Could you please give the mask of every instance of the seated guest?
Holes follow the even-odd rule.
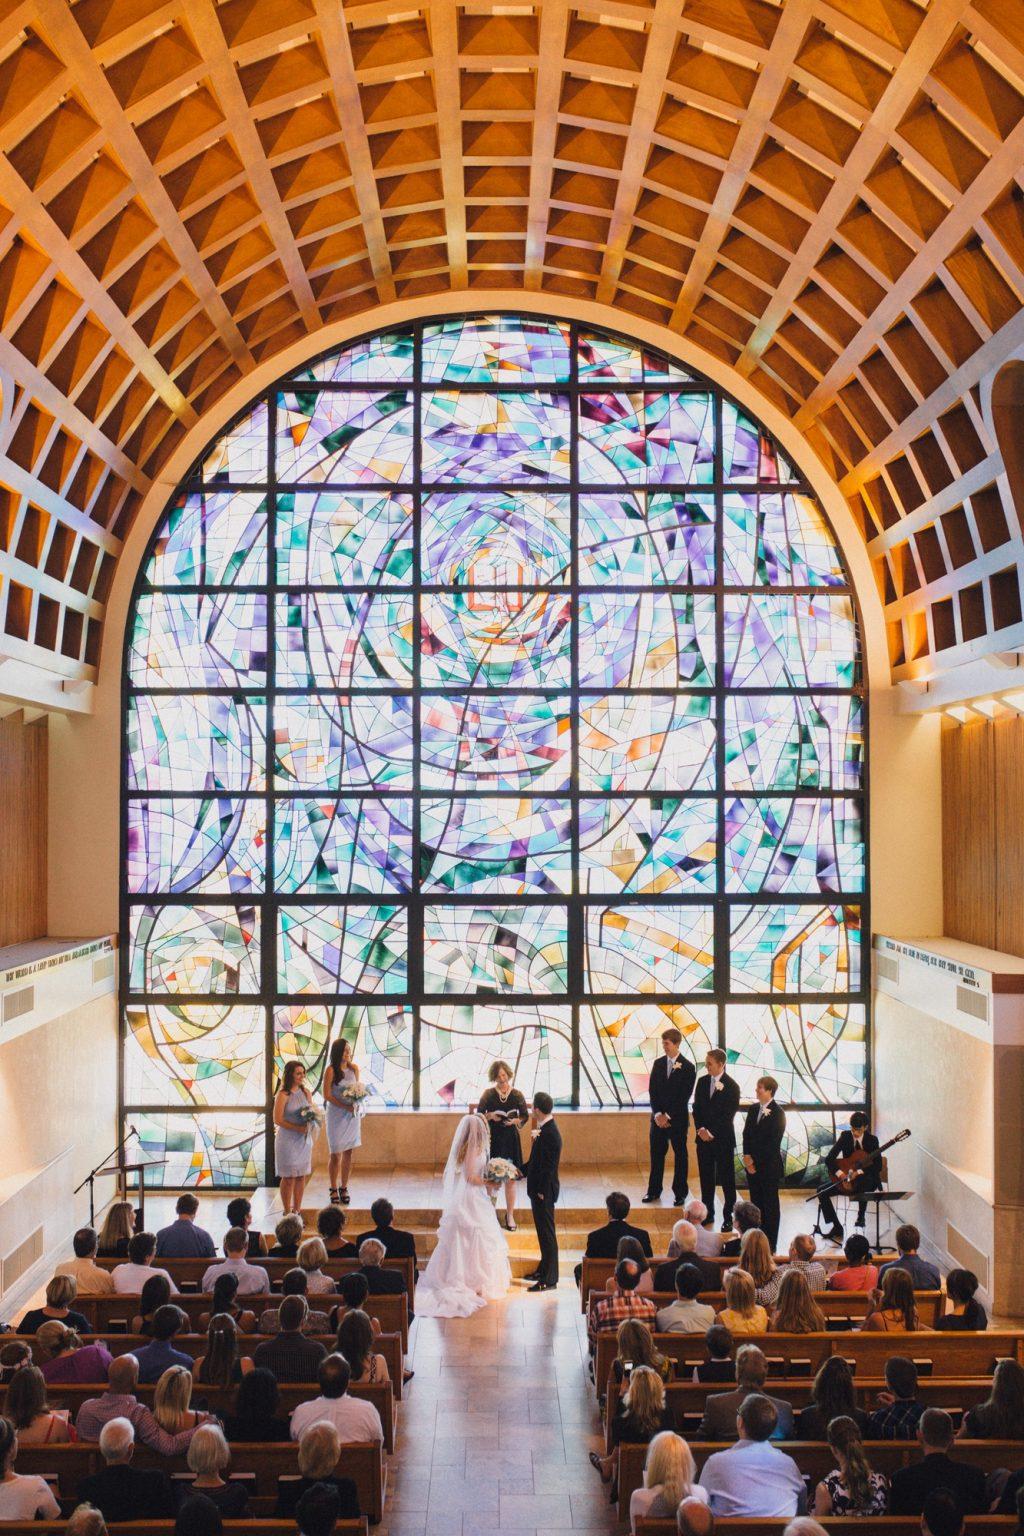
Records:
[[[761,1227],[761,1213],[759,1208],[749,1200],[739,1198],[734,1204],[732,1218],[735,1234],[723,1243],[720,1251],[722,1257],[736,1257],[740,1254],[742,1239],[746,1232]]]
[[[199,1208],[199,1200],[192,1193],[184,1193],[178,1197],[176,1204],[176,1220],[170,1225],[159,1230],[156,1236],[156,1257],[166,1259],[193,1258],[214,1258],[216,1251],[213,1240],[209,1233],[195,1223]]]
[[[593,1333],[615,1329],[628,1317],[634,1317],[654,1327],[657,1309],[649,1298],[636,1294],[641,1275],[639,1266],[632,1260],[623,1260],[616,1265],[615,1276],[620,1289],[614,1294],[600,1296],[591,1309],[590,1327]]]
[[[922,1513],[929,1492],[942,1489],[951,1493],[965,1514],[983,1514],[989,1507],[985,1473],[979,1468],[954,1459],[950,1454],[954,1441],[954,1425],[949,1413],[937,1408],[927,1408],[918,1425],[917,1437],[923,1449],[923,1459],[899,1468],[892,1476],[890,1499],[890,1514],[916,1516]],[[1013,1513],[1012,1504],[1005,1511],[1001,1502],[999,1513]]]
[[[606,1196],[605,1203],[608,1219],[606,1223],[588,1234],[584,1254],[585,1258],[616,1259],[620,1238],[630,1237],[638,1242],[645,1257],[650,1260],[653,1252],[649,1233],[646,1229],[629,1224],[627,1219],[631,1208],[629,1197],[620,1191],[614,1191]],[[575,1276],[577,1285],[581,1283],[582,1263],[575,1267]]]
[[[312,1383],[316,1381],[319,1368],[327,1353],[323,1345],[315,1340],[306,1338],[303,1333],[308,1307],[304,1296],[290,1295],[283,1300],[280,1309],[280,1325],[278,1334],[257,1346],[253,1358],[256,1366],[270,1370],[279,1383]]]
[[[674,1289],[676,1271],[682,1262],[692,1264],[700,1273],[703,1291],[719,1291],[722,1285],[722,1271],[720,1267],[701,1257],[698,1251],[698,1238],[700,1229],[686,1219],[675,1222],[669,1253],[675,1248],[675,1254],[665,1263],[657,1267],[654,1276],[654,1291],[666,1291]]]
[[[916,1304],[912,1282],[908,1273],[903,1270],[890,1268],[884,1273],[881,1288],[870,1292],[869,1311],[860,1326],[860,1331],[906,1332],[923,1330]]]
[[[837,1269],[828,1279],[828,1289],[839,1291],[870,1292],[878,1286],[878,1267],[869,1262],[871,1255],[870,1246],[864,1234],[856,1233],[846,1239],[844,1246],[845,1265]]]
[[[366,1304],[370,1294],[369,1284],[363,1271],[350,1271],[339,1277],[338,1290],[342,1301],[330,1312],[330,1330],[335,1332],[346,1312],[352,1310],[366,1310]],[[371,1324],[376,1336],[381,1332],[379,1320],[371,1315]]]
[[[223,1248],[225,1257],[223,1262],[209,1267],[203,1275],[202,1288],[204,1292],[210,1293],[219,1277],[224,1274],[234,1274],[238,1283],[238,1295],[261,1295],[269,1292],[270,1286],[268,1271],[261,1266],[248,1263],[246,1256],[248,1248],[248,1236],[243,1228],[230,1228],[224,1237]]]
[[[827,1332],[827,1322],[824,1314],[813,1298],[805,1273],[797,1268],[787,1268],[781,1275],[776,1307],[772,1314],[769,1327],[771,1332],[800,1334]]]
[[[749,1274],[754,1283],[756,1303],[766,1308],[772,1307],[777,1299],[782,1277],[782,1271],[776,1267],[767,1236],[759,1229],[751,1229],[742,1238],[738,1268]]]
[[[414,1267],[418,1262],[414,1234],[394,1227],[394,1208],[390,1201],[384,1198],[377,1198],[370,1207],[371,1218],[375,1224],[373,1229],[358,1236],[354,1242],[357,1248],[369,1237],[383,1243],[386,1255],[391,1258],[408,1258],[413,1260]]]
[[[922,1536],[961,1536],[965,1529],[963,1512],[953,1495],[944,1489],[928,1493],[922,1512],[921,1529]]]
[[[245,1197],[237,1197],[229,1202],[226,1211],[226,1217],[229,1228],[241,1228],[247,1232],[247,1250],[246,1257],[250,1259],[267,1256],[268,1246],[266,1239],[262,1233],[252,1229],[252,1203]]]
[[[204,1424],[197,1429],[188,1450],[187,1461],[189,1469],[196,1474],[191,1488],[213,1501],[224,1519],[242,1519],[249,1513],[249,1495],[243,1483],[225,1481],[223,1474],[230,1466],[230,1452],[223,1430],[216,1424]]]
[[[631,1372],[628,1383],[609,1426],[611,1452],[606,1457],[592,1451],[588,1459],[599,1472],[603,1483],[611,1482],[618,1466],[618,1446],[623,1443],[649,1443],[660,1431],[673,1429],[671,1411],[666,1405],[665,1384],[657,1372],[645,1366],[638,1366]]]
[[[280,1392],[276,1378],[266,1368],[255,1368],[243,1378],[236,1391],[233,1413],[225,1418],[224,1427],[228,1442],[255,1443],[288,1441],[290,1437],[288,1418],[280,1414]]]
[[[127,1258],[129,1242],[135,1233],[135,1209],[129,1201],[120,1201],[112,1204],[107,1213],[99,1235],[97,1249],[98,1255],[105,1258]]]
[[[336,1295],[335,1281],[322,1271],[328,1260],[327,1251],[322,1240],[317,1237],[307,1239],[300,1245],[297,1256],[297,1264],[307,1275],[307,1294],[312,1295]]]
[[[910,1440],[916,1438],[918,1427],[925,1407],[917,1400],[918,1372],[915,1363],[906,1357],[894,1356],[887,1361],[884,1372],[887,1390],[878,1394],[879,1408],[869,1415],[866,1439],[871,1440]]]
[[[195,1429],[189,1428],[173,1436],[161,1428],[149,1407],[139,1402],[135,1395],[138,1378],[138,1366],[133,1354],[117,1356],[111,1363],[107,1390],[99,1397],[86,1400],[79,1409],[76,1419],[76,1430],[79,1440],[95,1442],[99,1440],[103,1427],[114,1419],[127,1419],[132,1425],[137,1440],[164,1456],[180,1455],[186,1451]]]
[[[392,1294],[407,1294],[406,1276],[398,1269],[387,1269],[382,1266],[387,1252],[382,1242],[374,1237],[360,1241],[358,1252],[360,1271],[366,1277],[370,1295]],[[413,1317],[413,1306],[411,1296],[408,1304],[410,1322]]]
[[[182,1500],[175,1519],[174,1536],[223,1536],[223,1516],[215,1503],[203,1493],[187,1493]]]
[[[101,1512],[89,1504],[79,1503],[67,1521],[64,1536],[108,1536],[106,1523]]]
[[[630,1501],[630,1525],[632,1536],[636,1536],[636,1524],[639,1519],[673,1519],[682,1499],[694,1499],[707,1504],[708,1494],[697,1484],[694,1459],[686,1440],[671,1431],[662,1431],[651,1440],[645,1462],[643,1486],[633,1491]]]
[[[36,1333],[37,1358],[40,1350],[43,1356],[41,1372],[49,1385],[106,1382],[112,1356],[103,1344],[84,1345],[77,1333],[56,1321],[46,1321]]]
[[[676,1517],[676,1527],[678,1536],[714,1536],[716,1522],[709,1505],[701,1502],[697,1498],[691,1497],[680,1502]],[[825,1532],[821,1532],[821,1536],[825,1536]]]
[[[152,1274],[144,1283],[139,1300],[139,1312],[132,1318],[132,1332],[151,1337],[153,1322],[156,1312],[162,1307],[169,1304],[172,1292],[166,1276],[162,1273]]]
[[[767,1360],[761,1349],[754,1345],[743,1345],[738,1350],[736,1360],[736,1388],[726,1393],[709,1395],[706,1400],[699,1432],[702,1438],[709,1440],[731,1440],[737,1435],[737,1412],[747,1398],[754,1395],[761,1396],[772,1405],[776,1418],[775,1434],[782,1439],[792,1438],[793,1410],[788,1402],[765,1395],[764,1388],[768,1372]]]
[[[143,1232],[134,1235],[129,1241],[127,1262],[117,1265],[111,1273],[115,1293],[123,1295],[140,1295],[147,1280],[154,1274],[163,1276],[167,1283],[171,1294],[175,1289],[171,1276],[165,1270],[152,1266],[156,1248],[156,1239],[154,1234]]]
[[[820,1516],[847,1516],[866,1517],[884,1514],[887,1508],[888,1484],[884,1475],[872,1471],[865,1453],[859,1428],[852,1418],[838,1416],[828,1424],[827,1440],[838,1465],[817,1484],[814,1503],[815,1513]]]
[[[328,1421],[334,1425],[342,1443],[383,1442],[383,1432],[379,1414],[374,1404],[349,1396],[348,1391],[351,1375],[348,1361],[341,1354],[335,1353],[324,1358],[318,1370],[319,1397],[298,1404],[291,1415],[290,1432],[292,1440],[300,1440],[304,1431],[318,1421]]]
[[[718,1314],[718,1322],[729,1329],[732,1334],[761,1334],[767,1332],[769,1320],[767,1310],[756,1302],[754,1282],[749,1273],[737,1266],[725,1271],[724,1288],[726,1305]]]
[[[676,1300],[657,1311],[656,1328],[659,1333],[704,1333],[715,1324],[714,1308],[697,1300],[702,1287],[702,1277],[696,1266],[688,1261],[680,1264],[675,1273]]]
[[[952,1310],[937,1320],[935,1327],[942,1331],[986,1331],[988,1326],[988,1318],[984,1307],[975,1299],[979,1283],[977,1276],[971,1271],[964,1269],[953,1269],[946,1277],[946,1296],[953,1303]]]
[[[176,1365],[166,1369],[157,1382],[153,1402],[153,1414],[159,1426],[172,1436],[197,1429],[207,1416],[192,1408],[193,1377],[190,1370]]]
[[[640,1278],[635,1289],[638,1295],[650,1295],[654,1290],[654,1276],[649,1266],[641,1245],[636,1239],[627,1236],[620,1240],[616,1256],[616,1263],[626,1259],[636,1264],[640,1272]],[[614,1271],[607,1279],[604,1290],[608,1294],[618,1294],[619,1288]]]
[[[21,1446],[67,1443],[76,1439],[76,1432],[69,1423],[69,1409],[53,1410],[47,1400],[46,1383],[41,1371],[33,1365],[28,1365],[14,1376],[7,1390],[5,1402],[5,1411],[16,1432]]]
[[[269,1256],[273,1257],[295,1259],[304,1233],[302,1218],[296,1214],[290,1212],[278,1222],[275,1228],[275,1243],[270,1247]]]
[[[74,1259],[60,1262],[56,1268],[55,1274],[72,1276],[77,1282],[77,1295],[82,1296],[96,1296],[113,1294],[113,1283],[109,1272],[95,1263],[98,1246],[98,1235],[92,1226],[80,1228],[74,1235],[73,1242]]]
[[[131,1467],[135,1439],[133,1426],[127,1418],[114,1418],[104,1425],[99,1438],[99,1449],[105,1465],[100,1472],[82,1479],[78,1490],[80,1498],[99,1508],[108,1523],[173,1518],[175,1506],[175,1496],[170,1480],[163,1471]]]
[[[939,1271],[935,1265],[921,1258],[918,1252],[920,1245],[920,1233],[914,1225],[906,1224],[897,1229],[896,1238],[898,1258],[882,1266],[880,1272],[880,1279],[883,1283],[887,1273],[896,1268],[906,1271],[911,1277],[913,1290],[939,1290],[941,1281]]]
[[[355,1483],[349,1478],[335,1476],[341,1453],[341,1440],[335,1425],[326,1419],[309,1426],[299,1441],[298,1454],[299,1478],[280,1479],[275,1514],[277,1518],[288,1518],[295,1513],[297,1503],[317,1483],[326,1484],[335,1491],[340,1502],[340,1519],[359,1519],[361,1514]]]
[[[18,1371],[32,1362],[33,1356],[32,1349],[29,1343],[21,1338],[8,1343],[0,1347],[0,1385],[7,1385]]]
[[[816,1259],[816,1245],[813,1236],[806,1234],[800,1234],[793,1239],[788,1250],[789,1270],[802,1272],[810,1291],[815,1294],[827,1289],[828,1275],[825,1265]]]
[[[868,1414],[857,1407],[853,1375],[849,1362],[841,1355],[833,1355],[824,1360],[816,1373],[809,1404],[799,1412],[794,1438],[803,1441],[824,1441],[827,1437],[828,1426],[834,1418],[847,1418],[853,1420],[862,1436],[867,1432]]]
[[[986,1401],[967,1410],[963,1417],[958,1439],[986,1439],[1015,1440],[1024,1439],[1024,1369],[1016,1360],[1005,1358],[997,1361],[993,1375],[991,1393]]]
[[[335,1349],[349,1362],[352,1384],[383,1383],[389,1380],[388,1368],[384,1356],[373,1351],[374,1336],[370,1320],[366,1313],[358,1310],[346,1312],[338,1328]]]
[[[317,1215],[317,1233],[328,1257],[345,1258],[354,1258],[358,1256],[357,1246],[343,1237],[346,1218],[343,1208],[330,1205],[321,1209]]]
[[[727,1383],[735,1382],[734,1342],[732,1334],[726,1326],[717,1322],[706,1330],[705,1339],[707,1358],[694,1367],[693,1380],[696,1384]]]
[[[49,1320],[55,1320],[80,1333],[90,1332],[90,1321],[81,1313],[71,1309],[77,1293],[77,1283],[72,1276],[55,1276],[48,1282],[44,1306],[31,1309],[25,1313],[18,1326],[18,1333],[25,1335],[35,1335],[41,1325]]]
[[[282,1281],[282,1297],[293,1295],[305,1297],[307,1289],[307,1274],[302,1268],[293,1268],[286,1272]],[[330,1316],[324,1311],[308,1309],[303,1331],[308,1334],[326,1333],[331,1331]],[[280,1327],[280,1307],[271,1307],[263,1310],[259,1316],[257,1330],[260,1334],[276,1334]],[[365,1278],[361,1275],[357,1278],[366,1286]]]
[[[208,1328],[205,1353],[194,1362],[194,1379],[202,1385],[224,1387],[237,1385],[254,1366],[253,1358],[241,1355],[238,1346],[238,1334],[234,1321],[228,1314],[217,1314],[212,1317]]]
[[[213,1287],[210,1310],[201,1314],[198,1320],[199,1330],[207,1330],[214,1315],[225,1314],[231,1317],[239,1333],[251,1334],[257,1332],[257,1322],[256,1315],[252,1310],[245,1308],[237,1301],[238,1289],[238,1275],[233,1272],[219,1275]]]
[[[18,1447],[18,1436],[9,1418],[0,1417],[0,1521],[6,1522],[44,1520],[57,1520],[60,1514],[60,1507],[51,1489],[43,1477],[36,1475],[19,1475],[14,1470]]]
[[[725,1234],[732,1232],[732,1219],[730,1213],[724,1213],[722,1233],[714,1232],[714,1223],[708,1212],[708,1208],[702,1200],[694,1198],[689,1201],[684,1208],[684,1218],[694,1226],[698,1233],[697,1251],[699,1256],[709,1258],[719,1257]],[[677,1256],[672,1254],[670,1242],[668,1253],[670,1257]]]
[[[181,1309],[173,1305],[165,1305],[157,1310],[152,1323],[152,1342],[134,1351],[139,1367],[139,1383],[150,1384],[157,1382],[170,1366],[179,1366],[190,1372],[193,1365],[192,1356],[174,1348],[173,1342],[177,1334],[187,1330],[188,1318]]]
[[[320,1481],[303,1494],[296,1505],[295,1516],[299,1536],[332,1536],[340,1516],[341,1505],[336,1488]]]
[[[651,1331],[644,1323],[636,1319],[626,1319],[617,1328],[617,1354],[611,1369],[611,1377],[617,1386],[621,1387],[632,1371],[641,1366],[653,1369],[665,1383],[671,1380],[674,1372],[674,1362],[655,1348]]]
[[[709,1457],[698,1480],[709,1496],[711,1509],[716,1516],[789,1518],[804,1509],[806,1498],[804,1480],[795,1462],[769,1443],[778,1428],[776,1408],[771,1400],[757,1393],[745,1398],[737,1413],[737,1443]]]

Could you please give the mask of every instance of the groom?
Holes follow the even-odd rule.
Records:
[[[529,1287],[530,1292],[543,1292],[557,1287],[559,1276],[559,1259],[555,1220],[555,1209],[560,1189],[558,1176],[562,1139],[553,1117],[553,1100],[547,1093],[539,1092],[534,1095],[532,1109],[533,1131],[533,1146],[527,1166],[527,1189],[540,1248],[540,1259],[537,1269],[525,1277],[536,1282]]]

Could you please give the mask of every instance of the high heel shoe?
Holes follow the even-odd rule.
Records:
[[[340,1205],[341,1201],[339,1192],[337,1188],[331,1186],[330,1191],[330,1205]]]
[[[351,1201],[351,1198],[347,1187],[342,1186],[339,1191],[339,1203],[345,1206],[349,1205]]]

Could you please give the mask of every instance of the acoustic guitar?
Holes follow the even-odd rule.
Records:
[[[882,1155],[892,1146],[908,1139],[912,1134],[906,1127],[872,1153],[861,1149],[837,1161],[832,1183],[844,1194],[851,1194],[855,1192],[857,1179],[870,1167],[881,1159]]]

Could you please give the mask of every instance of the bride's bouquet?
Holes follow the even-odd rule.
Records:
[[[498,1157],[493,1157],[488,1160],[484,1170],[484,1180],[489,1183],[503,1183],[518,1179],[522,1176],[516,1165],[509,1159]]]

